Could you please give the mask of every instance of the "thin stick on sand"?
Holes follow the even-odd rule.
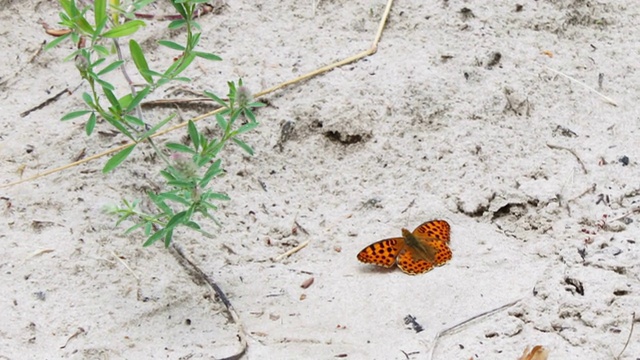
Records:
[[[631,337],[633,333],[635,320],[635,312],[633,312],[631,318],[631,323],[629,335],[623,348],[619,354],[614,358],[617,360],[619,360],[627,348],[628,345],[630,341]]]
[[[433,355],[437,346],[438,340],[442,337],[457,330],[461,327],[477,319],[482,317],[491,315],[514,305],[523,299],[519,299],[491,310],[481,313],[463,321],[455,325],[441,331],[436,334],[432,342],[433,344],[428,358],[429,360],[433,359]]]
[[[593,92],[597,94],[601,97],[607,102],[614,106],[618,106],[616,102],[614,100],[607,96],[601,93],[595,89],[589,86],[584,83],[577,80],[572,77],[561,72],[551,68],[545,65],[543,65],[544,68],[564,77],[576,83]]]
[[[278,262],[285,258],[286,258],[295,253],[299,251],[305,247],[310,243],[310,239],[306,241],[293,248],[282,254],[278,256],[273,259],[274,262]]]

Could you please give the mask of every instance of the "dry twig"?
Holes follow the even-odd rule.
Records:
[[[461,327],[477,319],[485,316],[489,316],[500,311],[512,306],[523,299],[519,299],[514,301],[507,304],[501,306],[492,310],[487,311],[474,316],[459,323],[441,331],[436,334],[432,342],[432,347],[429,356],[429,360],[433,359],[433,355],[437,346],[437,343],[440,338],[459,329]]]
[[[607,96],[599,92],[593,88],[589,86],[584,83],[577,80],[572,77],[565,74],[559,71],[553,69],[549,67],[543,65],[546,69],[551,71],[568,79],[601,96],[604,100],[614,106],[617,106],[617,104],[614,100]]]
[[[196,265],[188,259],[181,249],[173,243],[171,246],[172,253],[183,267],[191,276],[196,278],[199,283],[207,283],[214,291],[226,308],[232,320],[238,327],[238,338],[240,342],[240,349],[234,354],[227,357],[221,358],[221,360],[237,360],[241,358],[247,350],[248,346],[246,338],[246,333],[239,316],[224,292],[217,284],[214,280],[213,280]]]
[[[320,68],[303,75],[292,80],[286,81],[280,84],[254,94],[254,98],[258,99],[268,94],[293,84],[301,82],[344,65],[354,62],[371,55],[375,54],[390,12],[393,0],[388,0],[372,45],[369,49],[352,56],[345,59]],[[120,151],[134,144],[132,143],[126,143],[126,144],[113,148],[103,152],[69,164],[49,170],[28,178],[6,184],[0,185],[0,189],[35,180],[41,177],[47,176],[97,159]],[[150,137],[153,138],[161,136],[165,134],[184,127],[188,124],[188,120],[174,126],[158,132]],[[220,108],[193,118],[191,121],[196,122],[214,115],[224,110]]]
[[[564,150],[570,152],[577,160],[581,166],[582,169],[584,174],[588,174],[588,172],[584,164],[580,158],[576,153],[575,151],[569,148],[564,147],[547,143],[547,146],[552,149],[560,150]]]
[[[310,243],[310,240],[308,240],[304,242],[295,247],[280,255],[274,258],[273,261],[276,262],[280,261],[285,258],[286,258],[295,253],[301,250],[305,247]]]
[[[614,358],[617,360],[619,360],[626,349],[629,343],[634,329],[635,317],[635,312],[633,312],[631,318],[631,323],[629,335],[623,348],[619,354]]]

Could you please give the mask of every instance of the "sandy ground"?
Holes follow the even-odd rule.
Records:
[[[223,155],[226,176],[215,181],[214,187],[232,197],[216,214],[223,226],[208,224],[215,240],[182,230],[175,238],[186,254],[224,289],[239,315],[248,337],[247,359],[428,359],[437,333],[472,317],[518,300],[517,304],[469,323],[439,339],[433,359],[516,359],[527,345],[542,344],[551,351],[550,359],[613,359],[625,347],[633,321],[640,322],[640,232],[638,228],[640,83],[638,42],[640,3],[634,0],[609,2],[576,0],[504,1],[396,1],[376,55],[268,95],[269,106],[257,112],[261,126],[244,139],[257,150],[253,158],[230,146]],[[102,209],[123,199],[141,198],[160,181],[151,149],[142,146],[124,166],[109,176],[101,173],[105,158],[17,186],[0,189],[0,359],[220,359],[239,350],[238,329],[208,289],[194,281],[162,245],[142,249],[143,234],[126,235]],[[201,18],[203,48],[223,56],[224,62],[197,61],[188,74],[195,80],[187,89],[226,94],[226,81],[241,77],[256,92],[369,48],[386,2],[353,0],[323,0],[285,1],[231,1],[222,12]],[[80,107],[85,85],[23,118],[18,115],[58,93],[82,84],[72,62],[60,62],[72,49],[69,44],[34,56],[48,37],[36,21],[57,22],[57,1],[0,1],[0,90],[0,183],[10,183],[68,163],[84,151],[89,156],[120,144],[121,138],[102,135],[85,136],[82,121],[59,122],[61,115]],[[358,263],[355,255],[368,244],[439,217],[452,225],[453,261],[424,275],[413,276]],[[151,67],[165,68],[176,54],[155,45],[156,39],[181,39],[181,32],[166,30],[166,22],[152,21],[137,37],[148,50]],[[149,119],[177,112],[183,121],[212,109],[208,104],[148,108]],[[640,331],[634,332],[621,359],[640,359]],[[308,247],[280,262],[271,259],[309,239]],[[562,72],[612,98],[618,106],[553,71]],[[173,88],[155,92],[155,99],[190,96]],[[278,147],[282,126],[289,121],[295,126],[290,138]],[[403,320],[411,314],[425,330],[417,332]],[[177,141],[185,134],[178,130],[160,141]],[[300,285],[312,276],[315,282],[305,290]],[[197,126],[214,128],[209,118]]]

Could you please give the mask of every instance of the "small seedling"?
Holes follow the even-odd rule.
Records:
[[[175,227],[182,225],[207,234],[193,216],[198,214],[217,222],[210,212],[218,209],[212,202],[229,199],[227,195],[210,189],[210,181],[224,172],[219,154],[230,139],[251,156],[254,150],[238,137],[258,126],[252,109],[265,105],[253,101],[251,95],[240,79],[237,84],[229,81],[229,93],[226,101],[209,92],[204,93],[224,109],[216,115],[216,122],[221,130],[220,138],[207,138],[192,121],[187,128],[191,146],[174,143],[166,143],[166,150],[159,147],[151,138],[175,116],[171,115],[155,123],[150,123],[144,115],[140,105],[149,95],[167,83],[176,81],[189,82],[182,74],[197,57],[213,61],[222,60],[217,55],[196,50],[200,40],[200,27],[195,19],[204,0],[170,0],[171,4],[178,13],[168,25],[170,29],[185,28],[185,45],[168,40],[159,40],[160,45],[179,52],[173,63],[163,71],[151,70],[140,44],[134,39],[129,39],[128,45],[131,61],[146,84],[136,87],[130,79],[119,40],[134,34],[147,23],[134,16],[152,0],[136,0],[125,6],[120,0],[96,0],[79,8],[75,0],[60,0],[60,24],[70,31],[48,44],[48,49],[68,39],[78,46],[66,59],[74,60],[80,75],[89,84],[89,91],[82,94],[85,108],[63,115],[62,121],[86,117],[85,132],[89,136],[93,133],[100,119],[133,142],[106,161],[103,172],[110,172],[122,164],[139,144],[148,143],[167,166],[159,173],[166,180],[166,189],[157,193],[149,192],[148,196],[157,209],[156,213],[146,213],[138,209],[139,201],[123,201],[123,205],[110,208],[109,212],[119,217],[117,224],[130,219],[136,223],[125,232],[142,228],[147,238],[143,246],[148,246],[161,239],[167,247],[171,244]],[[117,88],[104,76],[119,69],[129,85],[126,89]]]

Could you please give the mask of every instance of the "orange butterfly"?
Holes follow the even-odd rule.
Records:
[[[452,258],[452,252],[448,246],[450,239],[450,226],[445,220],[432,220],[424,223],[417,227],[412,233],[403,228],[402,233],[403,237],[385,239],[374,243],[363,249],[357,256],[358,260],[364,263],[369,263],[389,268],[396,264],[404,272],[411,275],[421,274],[430,271],[435,266],[441,266]]]

